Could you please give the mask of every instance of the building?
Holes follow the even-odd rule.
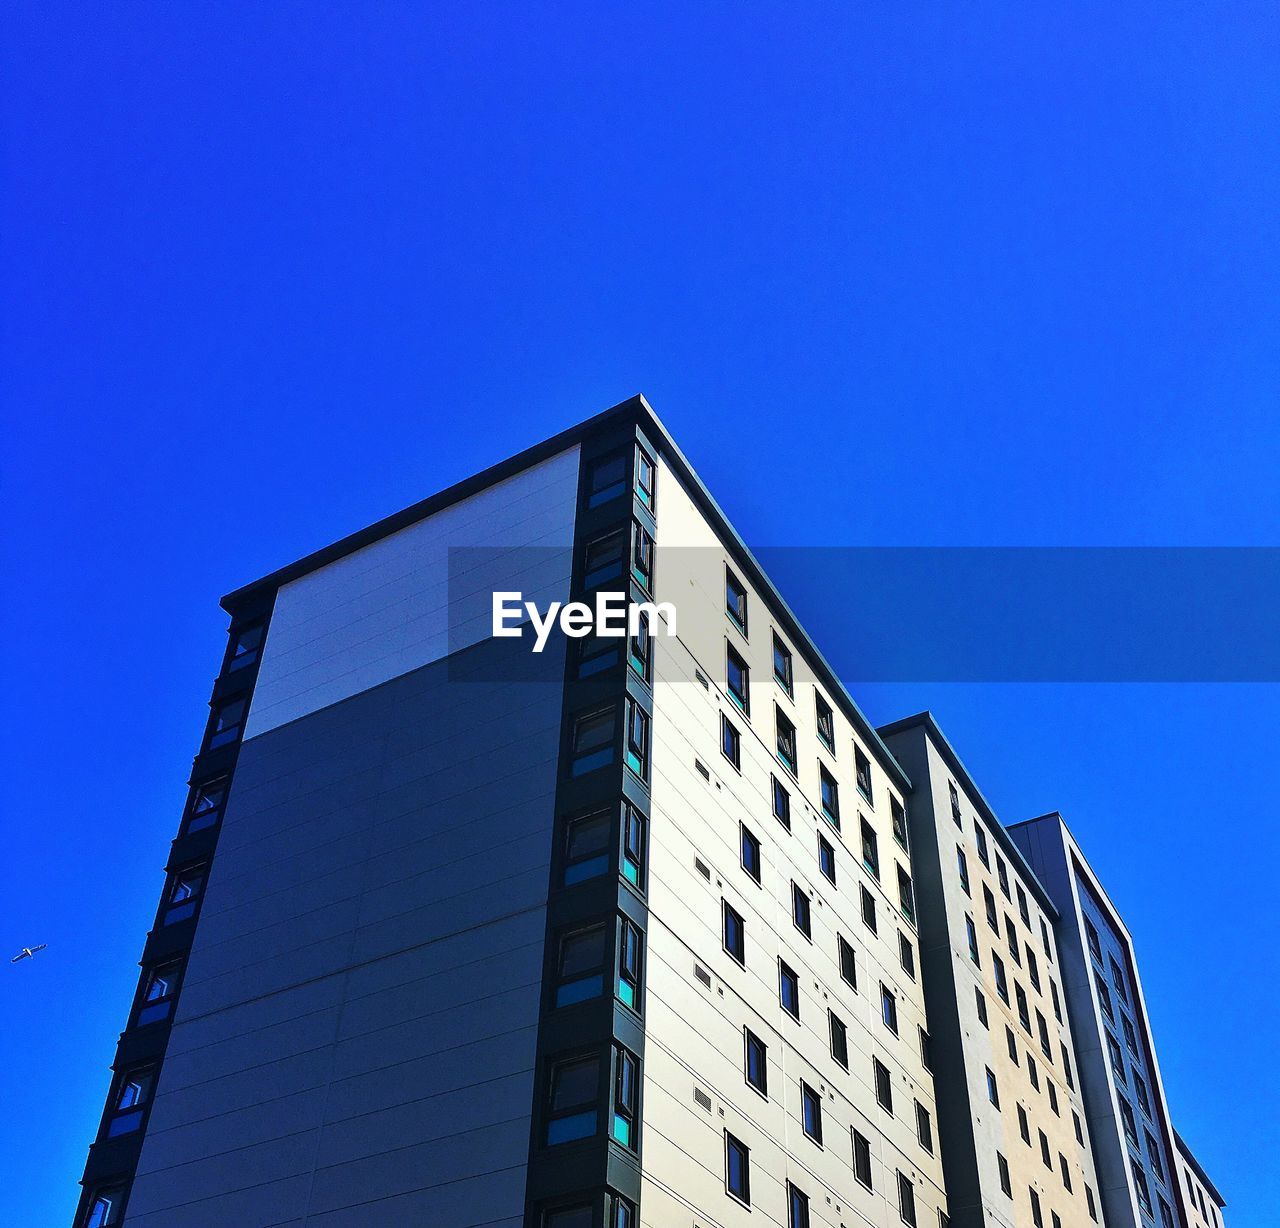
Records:
[[[1222,1212],[1225,1208],[1225,1201],[1203,1169],[1180,1134],[1175,1129],[1174,1138],[1181,1162],[1181,1177],[1183,1202],[1190,1228],[1223,1228]]]
[[[1055,813],[1012,826],[1010,832],[1059,910],[1058,936],[1067,1006],[1075,1032],[1081,1081],[1098,1170],[1104,1212],[1109,1228],[1172,1228],[1193,1223],[1174,1167],[1177,1148],[1157,1060],[1131,936],[1060,815]]]
[[[127,1025],[119,1040],[107,1105],[86,1166],[77,1228],[264,1228],[269,1225],[589,1228],[773,1222],[795,1228],[946,1223],[905,817],[906,775],[842,687],[642,399],[635,398],[420,504],[227,596],[230,633]],[[545,651],[491,633],[491,593],[516,590],[541,604],[610,589],[679,604],[678,638],[658,607],[626,638],[550,636]]]
[[[919,902],[921,965],[931,1023],[931,1039],[945,1180],[952,1221],[959,1228],[1006,1224],[1014,1228],[1058,1228],[1099,1222],[1098,1178],[1084,1118],[1073,1035],[1059,983],[1065,974],[1055,939],[1056,908],[930,714],[925,713],[880,729],[882,737],[911,779],[909,823]]]

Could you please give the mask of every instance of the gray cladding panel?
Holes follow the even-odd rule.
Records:
[[[564,663],[562,640],[536,660],[533,682],[494,683],[510,656],[513,675],[530,678],[529,647],[520,640],[490,640],[250,740],[241,755],[127,1215],[128,1228],[224,1226],[431,1224],[443,1228],[520,1222],[524,1196]],[[489,681],[464,681],[473,669]]]

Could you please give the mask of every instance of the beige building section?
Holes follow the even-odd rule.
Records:
[[[945,1206],[932,1079],[923,1062],[921,1036],[927,1026],[921,985],[900,962],[901,939],[909,943],[915,965],[916,930],[899,908],[896,864],[910,873],[910,860],[891,833],[890,798],[902,799],[873,737],[861,739],[835,696],[823,694],[834,710],[834,754],[817,737],[814,672],[793,643],[793,696],[772,677],[772,613],[761,594],[748,588],[748,633],[744,635],[725,614],[725,567],[746,580],[672,473],[661,469],[654,596],[677,607],[679,639],[658,638],[655,651],[648,997],[644,1087],[643,1222],[656,1228],[787,1223],[787,1182],[807,1194],[812,1226],[900,1225],[898,1173],[911,1182],[918,1226],[934,1228]],[[751,1210],[726,1192],[725,1132],[750,1148]],[[767,1097],[745,1081],[745,1028],[768,1046]],[[731,646],[749,666],[749,715],[741,712],[726,690],[727,647]],[[788,774],[775,753],[775,704],[796,727],[797,775]],[[723,949],[723,903],[745,918],[745,966]],[[842,832],[821,816],[818,763],[838,782]],[[881,880],[864,869],[857,848],[860,818],[875,830],[881,854]],[[798,1022],[779,1005],[779,960],[798,974],[801,1006]],[[822,1144],[807,1137],[802,1127],[802,1083],[821,1096]],[[872,1188],[854,1178],[853,1130],[871,1141]],[[741,866],[741,825],[760,842],[762,871],[759,884]],[[792,923],[793,883],[811,898],[812,940]],[[721,716],[730,718],[742,736],[740,769],[721,752]],[[791,794],[791,831],[772,814],[772,779],[777,775]],[[873,1058],[890,1070],[893,1112],[876,1103]],[[840,977],[838,934],[856,950],[857,990]],[[871,760],[871,802],[855,785],[854,745]],[[848,1070],[832,1056],[830,1014],[847,1029]],[[836,885],[819,871],[819,835],[835,848]],[[898,1034],[881,1018],[881,986],[896,996]],[[874,898],[878,932],[872,933],[860,915],[860,886]],[[931,1151],[917,1137],[917,1105],[928,1116]]]

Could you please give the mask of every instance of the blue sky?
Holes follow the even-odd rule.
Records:
[[[1276,545],[1280,458],[1277,345],[1280,14],[1264,4],[728,6],[305,4],[66,5],[10,5],[4,16],[0,228],[3,352],[6,672],[0,933],[11,947],[45,940],[48,952],[0,977],[5,1046],[21,1095],[0,1121],[0,1146],[20,1160],[0,1189],[0,1221],[67,1224],[220,653],[220,594],[633,393],[645,392],[750,543],[764,545]],[[1276,959],[1274,777],[1280,698],[1275,685],[858,685],[858,644],[822,641],[876,722],[930,706],[1006,820],[1062,809],[1135,931],[1174,1114],[1228,1197],[1231,1228],[1274,1220]],[[815,574],[787,589],[801,617],[829,625],[833,594]]]

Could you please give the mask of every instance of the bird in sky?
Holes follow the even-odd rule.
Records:
[[[11,958],[11,964],[16,964],[24,960],[34,958],[35,954],[47,948],[47,944],[39,944],[33,947],[24,947],[18,954]]]

